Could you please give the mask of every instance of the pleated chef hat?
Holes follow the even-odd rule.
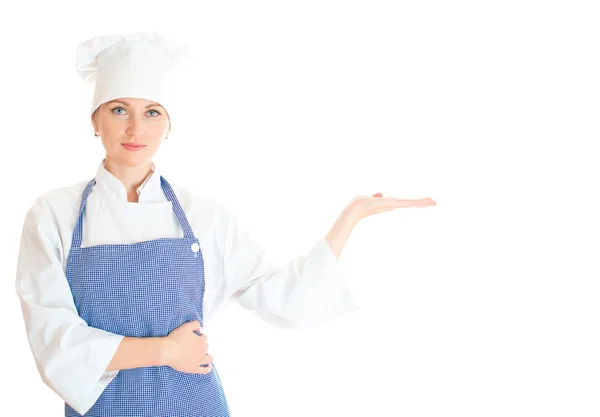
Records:
[[[96,37],[80,43],[78,47],[76,70],[83,79],[91,83],[95,83],[93,100],[90,115],[92,115],[100,105],[113,99],[129,97],[146,99],[157,102],[166,109],[172,125],[178,114],[177,108],[181,103],[189,73],[191,58],[188,48],[183,44],[162,36],[155,32],[138,32],[122,35],[109,35]]]

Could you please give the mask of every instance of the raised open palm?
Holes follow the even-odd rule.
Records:
[[[360,219],[375,214],[401,208],[436,206],[436,202],[430,198],[416,199],[401,199],[393,197],[383,197],[383,193],[377,192],[371,196],[360,195],[355,197],[350,204],[352,210]]]

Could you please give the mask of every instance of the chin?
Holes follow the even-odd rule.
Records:
[[[119,145],[116,147],[111,147],[107,153],[107,157],[115,163],[121,166],[132,168],[150,163],[156,151],[155,147],[148,146],[144,149],[134,152],[128,151]]]

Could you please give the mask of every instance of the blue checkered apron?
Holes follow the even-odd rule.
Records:
[[[184,238],[162,238],[129,244],[105,244],[82,248],[82,219],[87,199],[95,183],[95,179],[91,180],[84,190],[66,267],[66,277],[70,286],[78,313],[88,325],[121,335],[135,337],[163,337],[187,321],[198,320],[203,326],[203,297],[205,288],[203,255],[197,239],[170,185],[161,177],[161,185],[184,232]],[[213,363],[211,372],[205,375],[180,372],[168,366],[153,366],[120,370],[85,416],[154,417],[230,417],[230,412],[217,370]],[[82,416],[65,403],[65,417]]]

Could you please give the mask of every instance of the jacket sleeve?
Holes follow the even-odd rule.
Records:
[[[60,240],[51,212],[44,203],[44,197],[39,197],[25,216],[17,264],[16,291],[19,296],[29,344],[35,360],[37,368],[44,383],[80,414],[84,414],[90,409],[118,371],[105,372],[123,337],[103,330],[87,326],[86,322],[78,315],[68,283],[65,276],[59,249]]]
[[[343,266],[333,253],[325,237],[320,238],[306,254],[295,257],[283,265],[276,265],[269,259],[266,247],[251,236],[237,218],[229,210],[225,236],[223,262],[223,274],[231,297],[243,308],[252,311],[271,325],[284,329],[300,329],[314,327],[351,313],[361,308],[352,291]]]

